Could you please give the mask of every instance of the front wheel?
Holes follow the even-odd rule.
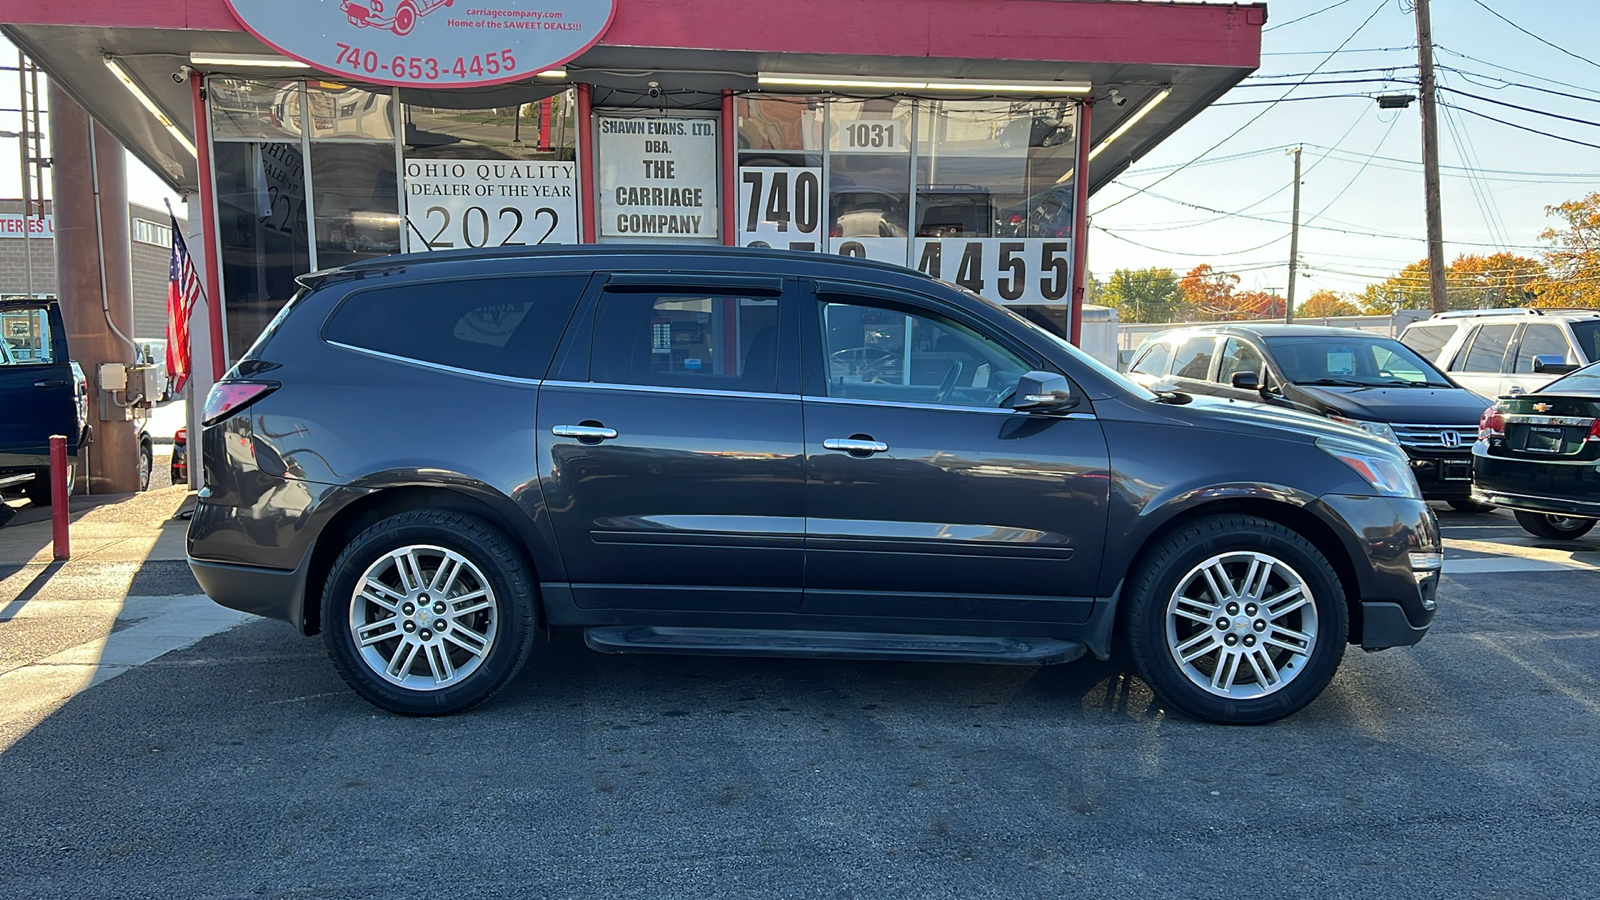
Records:
[[[1517,522],[1528,532],[1539,537],[1556,540],[1572,540],[1582,537],[1595,527],[1597,519],[1526,512],[1518,510],[1513,512]]]
[[[1161,699],[1195,717],[1224,724],[1263,724],[1291,715],[1311,703],[1325,688],[1342,658],[1349,630],[1345,595],[1336,573],[1323,555],[1301,535],[1272,521],[1246,516],[1225,516],[1199,520],[1169,535],[1146,554],[1132,578],[1125,628],[1135,667]]]
[[[34,479],[24,485],[23,494],[36,505],[44,506],[53,505],[53,497],[51,489],[51,467],[47,467],[36,470]],[[75,484],[75,464],[69,463],[64,474],[67,495],[71,497]]]
[[[516,675],[531,652],[535,628],[534,583],[523,556],[500,531],[472,515],[442,510],[414,510],[386,518],[360,533],[336,559],[321,598],[324,639],[337,670],[352,688],[376,706],[404,715],[445,715],[482,703]]]
[[[141,443],[140,448],[138,479],[138,491],[144,492],[149,490],[153,468],[153,449],[150,443]]]

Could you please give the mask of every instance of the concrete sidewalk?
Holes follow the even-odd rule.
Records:
[[[123,672],[253,618],[221,607],[201,595],[187,567],[185,552],[187,520],[176,517],[193,504],[193,496],[183,485],[134,494],[72,497],[69,504],[71,560],[53,560],[51,509],[19,500],[8,501],[18,515],[0,530],[0,753],[75,696]]]

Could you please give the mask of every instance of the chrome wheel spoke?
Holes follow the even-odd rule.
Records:
[[[366,647],[401,635],[401,619],[398,615],[368,623],[357,629],[357,639],[361,647]]]
[[[1203,657],[1218,647],[1219,643],[1215,632],[1208,630],[1197,635],[1175,648],[1175,652],[1179,655],[1183,662],[1188,663]]]
[[[392,613],[397,611],[399,604],[406,599],[405,594],[397,592],[373,577],[369,577],[363,580],[360,597],[365,600],[375,604]]]
[[[1276,619],[1302,607],[1310,600],[1301,587],[1297,586],[1282,592],[1263,602],[1263,606],[1268,612],[1269,618]]]
[[[1232,686],[1237,671],[1240,655],[1233,651],[1224,651],[1220,657],[1211,677],[1211,684],[1213,688],[1225,690]]]
[[[430,592],[448,597],[450,591],[454,586],[465,560],[455,556],[450,556],[443,561],[435,572],[434,577],[428,588]]]
[[[467,651],[475,656],[481,657],[488,647],[488,640],[482,635],[470,629],[458,625],[453,627],[444,634],[444,639]]]
[[[453,679],[455,670],[449,659],[445,648],[439,643],[429,644],[427,651],[427,660],[429,667],[436,682],[445,683]]]
[[[420,647],[418,643],[408,639],[403,639],[397,646],[389,660],[386,672],[391,678],[402,679],[409,674],[410,669]]]
[[[1264,648],[1257,648],[1248,654],[1247,658],[1257,678],[1257,683],[1263,687],[1270,687],[1276,685],[1281,679],[1279,670]]]
[[[1219,605],[1226,600],[1236,596],[1230,577],[1221,563],[1213,565],[1202,570],[1214,602]]]

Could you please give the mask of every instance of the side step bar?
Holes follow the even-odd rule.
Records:
[[[954,662],[1019,665],[1046,665],[1070,662],[1086,654],[1086,646],[1075,641],[1046,638],[1017,638],[753,629],[638,626],[610,626],[585,629],[585,641],[591,649],[606,653],[632,653]]]

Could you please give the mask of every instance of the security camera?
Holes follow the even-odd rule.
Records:
[[[1113,105],[1117,107],[1123,107],[1127,105],[1128,101],[1126,97],[1121,96],[1118,89],[1112,88],[1109,93],[1110,99]]]
[[[659,82],[651,81],[648,85],[647,91],[648,95],[651,99],[659,99],[663,93],[661,88]]]

